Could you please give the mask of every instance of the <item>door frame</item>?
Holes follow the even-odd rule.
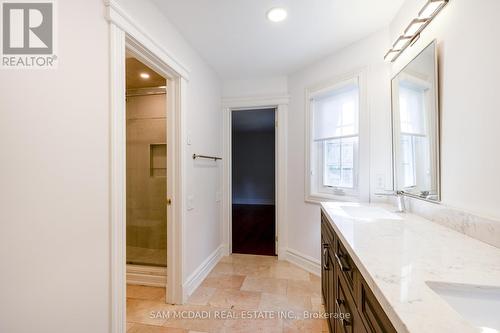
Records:
[[[184,303],[183,281],[182,281],[185,258],[184,243],[184,200],[183,196],[185,184],[183,176],[185,153],[182,148],[185,129],[186,90],[189,74],[189,70],[150,37],[130,15],[113,0],[106,0],[106,17],[110,24],[110,191],[110,262],[111,266],[110,277],[111,333],[124,333],[126,329],[126,139],[125,68],[126,50],[130,51],[139,60],[167,79],[167,153],[170,157],[167,161],[167,196],[172,199],[171,205],[167,207],[167,278],[166,299],[168,303],[180,304]]]
[[[260,97],[223,99],[223,209],[222,236],[226,255],[232,254],[232,137],[231,133],[232,127],[231,115],[233,111],[240,111],[260,109],[275,109],[275,118],[276,122],[275,137],[276,153],[275,164],[276,214],[275,218],[276,234],[276,249],[279,260],[285,260],[287,247],[286,200],[287,168],[286,170],[287,152],[287,119],[289,96],[274,96],[272,97]]]

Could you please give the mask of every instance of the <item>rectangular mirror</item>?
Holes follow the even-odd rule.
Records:
[[[435,41],[429,45],[392,79],[392,120],[393,136],[394,190],[403,192],[408,195],[431,201],[440,201],[439,130],[437,56],[436,45]]]

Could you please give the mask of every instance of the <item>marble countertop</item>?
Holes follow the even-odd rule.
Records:
[[[381,208],[390,212],[394,211],[394,207],[381,204],[369,204],[330,202],[321,205],[331,224],[398,332],[424,333],[479,333],[484,331],[471,325],[425,283],[429,281],[500,287],[500,249],[497,248],[415,215],[407,213],[392,215],[398,220],[380,216],[373,218],[366,216],[354,218],[349,214],[349,207],[361,206]]]

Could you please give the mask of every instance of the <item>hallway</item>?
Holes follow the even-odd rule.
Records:
[[[275,247],[275,205],[256,205],[232,204],[233,220],[239,223],[233,223],[232,234],[232,239],[233,243],[232,252],[240,254],[251,254],[258,255],[275,256],[276,252]]]
[[[315,314],[323,311],[320,290],[320,278],[284,261],[278,261],[276,257],[233,254],[223,258],[189,299],[185,305],[179,306],[165,304],[165,288],[127,286],[127,333],[212,332],[298,332],[320,333],[328,331],[326,321],[319,319],[302,319],[305,313]],[[173,318],[173,313],[182,313],[189,315],[189,311],[202,314],[208,314],[206,319]],[[247,319],[237,318],[243,316],[256,316],[255,310],[268,317]],[[278,313],[287,313],[286,318],[278,318]],[[287,311],[292,311],[293,315]]]

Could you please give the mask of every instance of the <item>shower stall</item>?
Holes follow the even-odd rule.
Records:
[[[167,110],[166,79],[143,63],[132,54],[127,51],[126,64],[126,246],[127,284],[135,284],[162,287],[166,287],[167,279],[167,141]]]
[[[127,272],[131,265],[148,267],[147,271],[152,272],[152,266],[165,268],[167,264],[167,215],[166,206],[167,188],[166,167],[167,163],[166,134],[166,99],[164,87],[154,88],[128,89],[126,104],[126,243]]]

